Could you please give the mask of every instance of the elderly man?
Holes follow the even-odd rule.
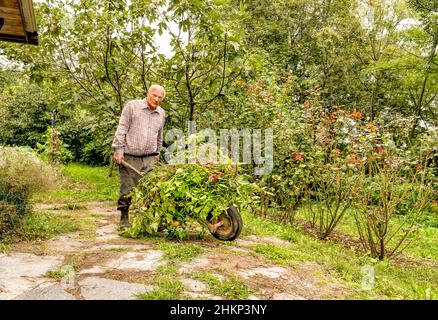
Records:
[[[137,184],[140,177],[138,174],[120,164],[124,160],[139,171],[144,172],[152,168],[158,161],[163,139],[163,130],[165,119],[165,112],[160,106],[166,94],[164,88],[159,85],[151,85],[148,91],[146,99],[140,100],[132,100],[127,102],[122,112],[112,145],[114,152],[114,159],[116,163],[120,165],[120,190],[117,209],[121,211],[120,227],[125,228],[129,227],[129,214],[130,198],[128,194]]]

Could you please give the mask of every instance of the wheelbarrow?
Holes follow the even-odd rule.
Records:
[[[227,241],[231,241],[236,239],[240,235],[243,225],[242,218],[237,208],[233,204],[229,204],[227,210],[215,218],[208,214],[206,221],[195,220],[200,224],[207,227],[212,236],[220,240]],[[120,163],[127,168],[133,171],[142,177],[148,173],[154,169],[150,167],[147,171],[141,172],[128,163],[124,160]]]

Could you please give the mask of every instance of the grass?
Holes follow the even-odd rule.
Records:
[[[185,286],[179,280],[175,280],[163,278],[160,278],[155,284],[159,287],[151,291],[139,294],[137,297],[142,300],[179,300]]]
[[[162,240],[157,240],[156,243],[158,248],[163,251],[167,260],[172,263],[176,263],[187,262],[192,260],[204,252],[204,249],[197,245],[191,244],[179,244],[171,242],[166,242]]]
[[[276,245],[268,244],[257,244],[259,245],[254,245],[250,247],[253,251],[257,253],[262,255],[268,259],[278,264],[289,266],[297,266],[297,260],[303,260],[298,253],[291,251],[284,247]]]
[[[173,277],[177,276],[178,272],[175,266],[173,265],[165,265],[157,267],[158,274],[164,277]]]
[[[192,276],[194,279],[205,282],[214,294],[225,297],[226,299],[233,300],[240,300],[247,299],[250,295],[254,293],[251,289],[249,289],[245,281],[244,281],[237,276],[233,276],[229,279],[221,280],[217,277],[205,271],[201,272],[193,273]]]
[[[431,225],[433,224],[426,223],[421,225],[420,225],[415,234],[413,232],[410,237],[412,240],[411,244],[403,251],[403,254],[413,258],[423,258],[438,261],[438,251],[435,247],[438,242],[438,228]],[[359,238],[358,232],[356,227],[356,223],[353,217],[353,212],[350,208],[335,230],[345,234],[352,235],[356,238]],[[301,219],[306,220],[305,211],[304,209],[298,209],[296,217]],[[403,216],[395,216],[393,220],[397,224],[402,221],[397,221],[407,218]],[[429,221],[433,219],[430,214],[425,213],[422,218],[426,221]]]
[[[345,298],[352,299],[425,299],[427,294],[430,299],[438,299],[438,270],[436,266],[410,264],[406,265],[398,265],[385,261],[377,261],[331,241],[320,241],[298,231],[287,225],[281,225],[273,221],[260,218],[246,212],[242,212],[244,222],[248,230],[253,234],[274,236],[285,239],[290,235],[294,235],[289,247],[283,247],[275,245],[257,245],[252,247],[255,253],[260,254],[276,263],[294,266],[294,262],[312,262],[320,266],[319,274],[321,278],[333,277],[346,286],[352,293]],[[375,269],[375,289],[367,290],[362,287],[363,272],[362,267],[368,265]]]
[[[61,279],[70,274],[73,272],[74,272],[74,267],[67,265],[66,266],[59,268],[47,271],[46,276],[50,278],[57,279]]]
[[[119,180],[117,171],[114,169],[112,177],[108,177],[109,169],[105,167],[91,167],[80,164],[71,163],[63,167],[61,171],[61,178],[56,189],[38,193],[34,195],[33,202],[54,203],[75,203],[97,201],[115,201],[118,196],[118,190]]]
[[[10,245],[11,244],[7,243],[0,242],[0,253],[4,253],[8,251],[10,247]]]
[[[80,230],[87,224],[86,220],[72,219],[70,216],[46,211],[39,212],[31,212],[24,217],[23,224],[23,231],[26,238],[31,239],[48,239],[60,234],[72,232]]]
[[[146,292],[138,294],[137,297],[142,300],[177,300],[181,298],[181,295],[184,289],[184,284],[177,279],[171,279],[177,277],[177,271],[175,266],[161,266],[157,269],[159,274],[157,278],[154,283],[157,288],[151,291]]]

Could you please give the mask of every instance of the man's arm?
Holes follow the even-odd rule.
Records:
[[[119,165],[124,158],[124,150],[126,139],[126,135],[129,129],[131,120],[131,111],[129,107],[129,101],[123,109],[122,112],[112,145],[112,147],[114,150],[114,159]]]

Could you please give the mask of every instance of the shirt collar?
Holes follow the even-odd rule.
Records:
[[[156,113],[162,114],[161,113],[159,105],[154,111],[151,111],[147,102],[145,98],[143,101],[144,101],[144,107],[143,105],[142,109],[146,109],[150,112],[153,113],[157,112]]]

